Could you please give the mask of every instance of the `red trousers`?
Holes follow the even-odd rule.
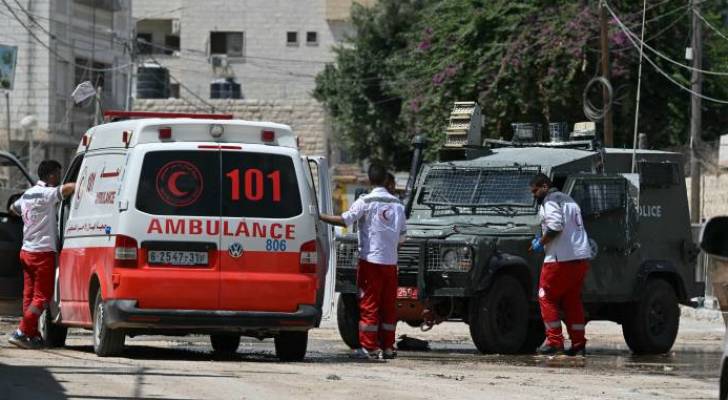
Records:
[[[38,320],[44,309],[52,297],[53,293],[55,264],[55,252],[34,252],[20,251],[20,259],[23,266],[24,278],[23,303],[23,316],[19,328],[22,333],[30,337],[34,337],[39,336],[38,325]]]
[[[539,302],[542,316],[546,330],[546,340],[549,345],[562,348],[564,340],[562,333],[560,311],[563,311],[568,333],[573,346],[581,346],[586,344],[584,311],[581,297],[583,283],[590,264],[586,259],[561,262],[550,262],[544,263],[541,271],[539,287]]]
[[[359,328],[359,337],[360,345],[367,350],[386,349],[394,347],[396,322],[397,322],[396,309],[396,301],[398,282],[397,267],[393,265],[374,264],[360,259],[358,264],[357,279],[357,285],[359,289],[359,309],[360,313]]]

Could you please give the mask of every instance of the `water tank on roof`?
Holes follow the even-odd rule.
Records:
[[[167,99],[170,95],[170,81],[168,69],[155,64],[145,64],[137,68],[136,97],[142,99]]]
[[[231,78],[227,78],[225,79],[218,79],[211,82],[210,87],[210,99],[242,99],[241,85]]]

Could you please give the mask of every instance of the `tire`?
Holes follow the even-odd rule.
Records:
[[[274,342],[276,354],[280,361],[288,362],[289,361],[300,361],[304,359],[307,349],[308,335],[308,331],[282,331],[274,338]]]
[[[358,334],[359,334],[358,326],[359,322],[359,311],[357,297],[353,294],[340,294],[337,304],[337,323],[339,332],[342,339],[352,350],[360,347]]]
[[[230,334],[211,334],[210,337],[211,344],[213,349],[215,353],[222,354],[235,354],[239,346],[241,340],[240,335]]]
[[[68,327],[53,323],[50,311],[47,307],[41,315],[39,319],[39,324],[38,328],[45,345],[51,348],[61,347],[65,346],[65,342],[67,337]]]
[[[93,323],[93,347],[96,354],[101,357],[115,356],[120,355],[123,351],[125,339],[125,335],[123,331],[116,329],[107,328],[104,305],[100,291],[96,295],[96,299],[94,304]]]
[[[488,291],[477,297],[471,302],[470,315],[470,331],[471,337],[477,349],[482,353],[517,354],[523,347],[527,338],[529,322],[529,314],[528,301],[524,289],[514,277],[507,275],[502,275],[496,280]]]
[[[644,288],[641,299],[630,307],[630,311],[625,312],[622,328],[625,341],[634,354],[662,354],[668,352],[672,347],[678,332],[680,312],[677,297],[673,288],[668,282],[660,279],[649,280]]]
[[[519,352],[523,354],[533,354],[540,345],[544,342],[545,338],[545,330],[543,322],[540,318],[538,319],[530,319],[529,322],[526,338]]]

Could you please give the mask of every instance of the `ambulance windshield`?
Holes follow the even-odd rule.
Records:
[[[147,153],[144,158],[135,208],[143,212],[156,215],[212,216],[272,218],[289,218],[299,215],[302,211],[300,191],[292,159],[288,156],[275,154],[240,152],[188,151],[157,151]]]

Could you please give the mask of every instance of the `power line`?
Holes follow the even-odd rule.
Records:
[[[108,72],[126,68],[131,64],[129,63],[125,64],[125,65],[108,68],[95,68],[76,63],[68,60],[53,49],[35,34],[30,27],[27,26],[20,18],[11,7],[6,0],[0,0],[13,17],[30,35],[33,39],[45,48],[58,59],[70,64],[76,67],[98,72]]]
[[[687,92],[706,100],[722,104],[728,104],[728,101],[715,98],[698,93],[676,81],[676,80],[659,67],[653,60],[646,56],[644,56],[644,60],[648,62],[655,70],[672,83],[681,89]],[[613,17],[623,31],[628,32],[628,31],[620,19],[606,2],[604,2],[605,7]],[[627,34],[628,38],[636,49],[638,46],[631,34]]]

